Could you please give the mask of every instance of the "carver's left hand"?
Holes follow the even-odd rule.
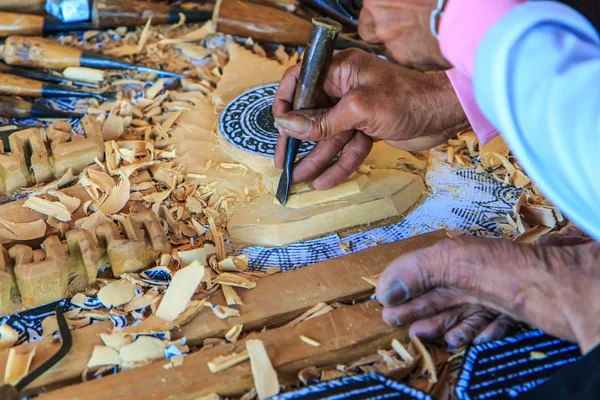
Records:
[[[385,307],[383,316],[387,323],[395,326],[413,324],[409,333],[427,338],[444,336],[451,346],[456,347],[483,335],[483,340],[496,338],[498,326],[485,327],[485,322],[473,323],[467,319],[474,311],[481,316],[484,311],[502,313],[535,326],[550,334],[577,342],[585,353],[600,343],[600,329],[596,323],[600,314],[600,301],[597,294],[600,289],[600,244],[590,241],[567,241],[559,245],[524,245],[505,240],[467,237],[441,242],[427,249],[414,252],[398,259],[385,271],[378,283],[377,298]]]
[[[434,70],[447,69],[451,67],[442,55],[437,40],[430,31],[430,15],[437,5],[437,0],[364,0],[359,22],[359,33],[362,39],[371,43],[384,43],[398,63],[405,66],[421,70]]]

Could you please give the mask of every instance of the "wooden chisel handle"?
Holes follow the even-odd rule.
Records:
[[[0,11],[4,11],[24,13],[43,15],[45,12],[44,8],[46,4],[46,0],[0,0]]]
[[[10,74],[0,73],[0,95],[18,96],[25,97],[41,97],[43,93],[43,83],[32,79],[25,78]]]
[[[10,36],[5,42],[2,55],[5,62],[9,64],[14,65],[38,68],[63,69],[80,66],[82,52],[81,50],[61,45],[53,41],[36,37]]]
[[[71,112],[66,112],[52,109],[48,107],[37,104],[33,104],[23,100],[14,97],[0,96],[0,117],[13,118],[64,118],[81,117],[82,114]]]
[[[23,35],[30,35],[34,36],[43,34],[44,21],[44,17],[36,15],[11,13],[9,12],[0,12],[0,38],[7,37],[14,34]]]

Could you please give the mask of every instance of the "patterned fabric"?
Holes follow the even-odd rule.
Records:
[[[271,397],[270,400],[288,400],[303,399],[308,400],[333,399],[338,400],[389,399],[416,400],[431,400],[432,397],[422,392],[399,383],[375,373],[344,378],[325,382],[307,387],[300,390]]]
[[[513,398],[534,388],[546,381],[559,369],[580,359],[581,355],[578,345],[547,335],[540,331],[531,331],[513,337],[472,347],[467,354],[456,388],[456,394],[459,400],[498,399]]]

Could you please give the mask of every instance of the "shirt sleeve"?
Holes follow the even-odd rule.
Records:
[[[473,130],[482,144],[485,144],[491,140],[499,134],[495,127],[488,121],[481,111],[477,103],[473,92],[473,88],[471,79],[456,69],[445,71],[449,79],[459,100]]]
[[[487,29],[475,30],[474,35],[480,38],[458,44],[455,49],[446,47],[446,57],[472,79],[476,99],[484,115],[502,134],[521,164],[541,191],[577,225],[594,238],[600,241],[600,179],[598,175],[600,167],[600,44],[597,31],[586,19],[570,7],[551,1],[536,1],[512,6],[490,19]],[[463,0],[450,0],[449,8],[460,4]],[[481,0],[480,12],[485,8],[486,0]],[[468,27],[470,21],[462,21]]]

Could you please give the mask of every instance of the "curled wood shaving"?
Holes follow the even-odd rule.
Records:
[[[19,337],[19,333],[15,330],[9,325],[5,324],[0,326],[0,351],[13,347],[16,343]]]
[[[243,329],[243,325],[241,324],[236,324],[225,334],[225,338],[230,342],[236,342]]]
[[[22,241],[36,239],[44,236],[46,231],[46,224],[42,219],[31,222],[23,223],[16,223],[8,221],[0,217],[0,223],[4,228],[0,228],[0,237],[11,240]]]
[[[213,279],[213,283],[216,283],[225,286],[231,286],[244,288],[249,289],[256,287],[256,282],[254,282],[241,276],[229,273],[224,273],[220,275]]]
[[[208,266],[207,260],[208,256],[216,253],[216,247],[209,244],[207,244],[202,247],[193,250],[183,251],[178,251],[177,254],[183,266],[186,266],[190,264],[195,261],[197,261],[204,266]]]
[[[206,303],[205,302],[205,306],[207,306],[211,308],[211,309],[218,318],[222,319],[226,319],[232,317],[239,317],[240,313],[238,310],[228,307],[214,304]]]
[[[207,363],[209,370],[214,374],[221,372],[231,367],[239,364],[249,359],[249,353],[246,351],[239,353],[234,353],[226,356],[222,355],[215,358]]]
[[[71,219],[71,213],[64,204],[57,202],[51,202],[47,200],[37,197],[29,197],[23,205],[25,207],[45,215],[50,216],[60,221],[65,222],[69,222]]]
[[[242,272],[247,268],[248,264],[248,255],[244,254],[240,254],[242,255],[232,256],[228,257],[218,263],[218,269],[225,272]]]
[[[64,205],[71,214],[77,210],[81,204],[81,200],[78,198],[69,196],[62,192],[54,190],[49,190],[48,194],[55,197],[59,199],[60,203]]]
[[[303,342],[312,346],[316,347],[320,347],[321,345],[321,343],[315,340],[303,335],[301,335],[300,338]]]
[[[119,182],[106,199],[98,208],[98,212],[99,211],[105,214],[114,214],[120,211],[126,204],[129,199],[130,195],[130,182],[127,175],[121,175]]]
[[[19,353],[17,348],[14,347],[9,349],[7,361],[5,370],[4,383],[14,386],[24,377],[29,373],[30,366],[36,351],[35,347],[31,352],[25,353]]]
[[[280,387],[276,371],[274,370],[263,343],[261,340],[246,340],[246,349],[250,358],[251,368],[255,386],[260,400],[266,399],[279,393]]]
[[[414,362],[414,358],[410,353],[397,339],[393,339],[392,342],[392,347],[396,352],[405,362],[410,363]]]
[[[116,185],[113,179],[107,174],[103,172],[94,170],[95,169],[88,168],[86,171],[90,181],[101,190],[104,192],[109,193],[114,189]]]
[[[429,372],[429,379],[431,384],[437,383],[438,379],[437,375],[436,368],[431,355],[427,349],[418,337],[414,336],[411,342],[411,344],[421,356],[423,360],[423,366],[422,370]]]

